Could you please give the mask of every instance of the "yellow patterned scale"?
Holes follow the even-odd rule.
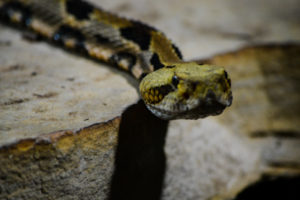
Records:
[[[202,118],[207,116],[220,114],[225,108],[231,105],[232,101],[231,83],[227,73],[222,67],[207,65],[200,65],[194,62],[185,62],[179,50],[163,33],[152,27],[140,22],[123,18],[103,10],[83,0],[0,0],[0,20],[9,24],[16,24],[20,26],[31,30],[42,37],[53,42],[91,57],[118,67],[132,74],[136,79],[140,80],[140,95],[148,109],[155,115],[160,118],[168,120],[175,119],[193,119]]]

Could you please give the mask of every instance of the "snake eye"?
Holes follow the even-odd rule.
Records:
[[[179,84],[179,80],[177,76],[175,74],[172,78],[172,83],[174,87],[175,85],[176,89],[178,84]]]

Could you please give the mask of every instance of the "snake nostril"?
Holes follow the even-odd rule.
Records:
[[[206,96],[207,99],[215,99],[216,97],[215,93],[210,89],[209,89]]]
[[[197,87],[197,84],[199,83],[193,82],[191,85],[192,92],[193,91],[195,91]]]
[[[185,92],[183,95],[184,100],[185,99],[189,99],[190,96],[189,93]]]

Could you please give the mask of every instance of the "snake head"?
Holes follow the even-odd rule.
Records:
[[[194,119],[203,118],[210,115],[219,115],[227,107],[231,105],[232,101],[231,82],[224,68],[210,65],[201,65],[192,62],[190,63],[177,63],[160,69],[148,74],[140,83],[140,94],[148,109],[155,115],[160,118],[168,120],[175,119]]]

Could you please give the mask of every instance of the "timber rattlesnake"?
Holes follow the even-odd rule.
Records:
[[[220,114],[226,107],[231,105],[232,99],[230,80],[226,71],[221,67],[206,65],[200,65],[194,62],[184,62],[178,48],[161,32],[151,27],[140,22],[119,17],[94,6],[87,2],[80,0],[0,0],[0,17],[2,21],[18,24],[35,32],[45,38],[68,48],[76,50],[96,59],[115,65],[124,70],[129,71],[136,79],[141,80],[139,88],[141,96],[149,110],[158,117],[169,120],[181,118],[188,119],[195,119],[212,115]]]

